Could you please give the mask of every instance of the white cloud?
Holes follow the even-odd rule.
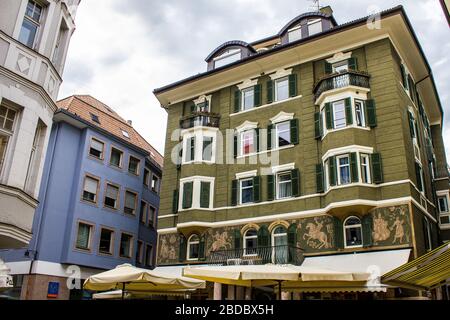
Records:
[[[134,127],[155,147],[163,153],[165,141],[167,115],[152,93],[153,89],[206,70],[204,59],[213,49],[225,41],[237,39],[250,42],[276,33],[289,21],[297,15],[311,9],[311,1],[285,0],[198,0],[194,1],[178,0],[167,1],[121,0],[87,0],[81,2],[76,20],[77,28],[71,43],[60,97],[78,93],[91,94],[109,105],[125,118],[132,120]],[[421,1],[380,0],[375,3],[382,9],[394,7],[400,3],[404,5],[430,63],[434,68],[434,75],[444,108],[449,105],[450,76],[445,65],[450,46],[449,30],[438,1],[431,0]],[[367,15],[367,9],[374,1],[343,1],[329,0],[322,3],[331,5],[339,24]],[[448,124],[445,128],[446,141],[450,141],[450,129]],[[447,114],[445,123],[450,124],[450,118]],[[450,151],[447,147],[447,154],[449,159]]]

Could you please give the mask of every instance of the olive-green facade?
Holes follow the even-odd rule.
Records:
[[[422,100],[414,85],[419,79],[413,79],[413,90],[405,90],[405,76],[402,72],[403,61],[390,39],[386,38],[359,45],[342,52],[357,61],[355,72],[369,78],[369,88],[349,85],[334,91],[326,89],[318,100],[314,93],[322,80],[330,76],[327,65],[339,51],[331,52],[328,57],[287,66],[296,77],[295,95],[284,101],[274,103],[269,100],[268,85],[274,70],[263,70],[256,83],[261,89],[260,106],[246,112],[235,112],[235,92],[243,81],[203,94],[211,96],[209,113],[220,115],[218,130],[225,138],[228,130],[234,130],[246,122],[256,123],[259,129],[268,129],[272,119],[282,112],[298,120],[298,142],[279,150],[279,165],[294,163],[299,173],[299,194],[288,199],[271,200],[267,175],[261,174],[263,168],[270,168],[272,164],[261,164],[258,160],[261,155],[270,156],[273,151],[264,149],[266,140],[256,155],[235,158],[225,151],[233,150],[233,139],[216,143],[216,164],[177,164],[169,161],[181,140],[172,138],[173,132],[180,129],[180,120],[190,116],[194,96],[166,107],[168,114],[165,155],[165,169],[163,174],[158,229],[159,227],[158,265],[186,264],[184,252],[187,240],[193,233],[199,236],[204,252],[198,263],[204,263],[212,251],[237,249],[237,238],[251,227],[257,229],[263,227],[272,232],[277,225],[295,226],[295,245],[304,250],[305,256],[401,248],[412,248],[412,259],[439,243],[439,216],[435,191],[448,189],[448,177],[441,123],[435,122],[428,125],[428,107]],[[380,180],[368,184],[356,183],[319,190],[317,164],[323,164],[325,154],[351,146],[370,148],[380,157]],[[354,94],[367,93],[367,100],[372,100],[375,106],[375,126],[362,128],[354,127],[328,132],[316,138],[316,115],[320,110],[324,97],[333,100],[333,94],[343,96],[347,91]],[[180,196],[180,179],[199,176],[215,178],[211,209],[184,209],[174,204],[174,194]],[[241,173],[253,170],[260,176],[260,198],[257,203],[242,205],[233,203],[232,181]],[[366,222],[363,231],[365,244],[357,248],[348,248],[338,245],[337,237],[342,237],[342,231],[337,231],[348,216],[355,216]],[[416,115],[416,139],[420,154],[415,153],[409,116],[409,111]],[[420,159],[423,175],[423,193],[420,192],[416,162]],[[428,147],[427,132],[431,133],[432,147]],[[218,159],[231,159],[234,163],[219,163]],[[372,162],[372,179],[375,170]]]

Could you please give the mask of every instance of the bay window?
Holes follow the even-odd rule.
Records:
[[[355,100],[355,111],[356,121],[356,125],[360,127],[364,127],[366,126],[365,121],[365,113],[364,102],[361,100]]]
[[[341,156],[337,157],[338,180],[338,184],[341,185],[351,183],[350,170],[350,162],[348,154],[343,156]]]
[[[6,153],[8,148],[8,144],[13,134],[14,126],[16,118],[17,111],[5,106],[1,105],[0,108],[0,175],[2,170],[4,161],[5,163]]]
[[[335,101],[332,105],[333,111],[333,115],[334,123],[333,128],[336,129],[342,128],[346,126],[347,125],[346,120],[345,107],[345,103],[344,99],[336,102]]]
[[[205,136],[207,137],[203,137],[202,159],[204,161],[210,161],[212,160],[212,156],[213,148],[212,149],[213,143],[213,138],[211,137]]]
[[[360,164],[361,170],[361,177],[362,183],[366,183],[370,184],[371,183],[370,164],[369,155],[367,154],[361,154],[360,156],[361,166]]]
[[[440,195],[438,193],[438,202],[439,208],[438,206],[440,217],[440,225],[443,226],[449,226],[450,228],[450,214],[448,200],[448,194]]]

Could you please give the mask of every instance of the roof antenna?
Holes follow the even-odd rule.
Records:
[[[320,4],[320,0],[307,0],[313,3],[314,4],[310,5],[310,9],[311,7],[313,11],[315,11],[319,12],[322,6]]]

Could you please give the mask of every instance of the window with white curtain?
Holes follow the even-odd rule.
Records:
[[[291,173],[290,171],[288,172],[282,172],[277,174],[277,199],[281,199],[288,198],[292,197],[292,182]]]
[[[90,250],[91,234],[93,226],[85,223],[80,222],[78,225],[77,236],[76,243],[76,247],[77,249],[86,250]]]

